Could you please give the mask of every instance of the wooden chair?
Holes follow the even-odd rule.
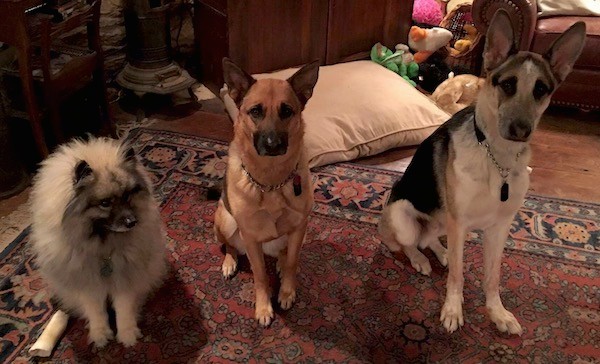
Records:
[[[104,75],[103,56],[99,33],[100,0],[96,0],[69,16],[63,21],[56,23],[49,17],[42,17],[40,24],[40,64],[43,76],[44,103],[48,111],[54,135],[57,142],[63,142],[65,138],[61,122],[60,106],[63,101],[86,84],[89,79],[95,85],[96,96],[99,101],[103,122],[103,134],[109,134],[114,136],[114,130],[110,116]],[[83,47],[65,43],[61,38],[81,26],[86,26],[88,47]],[[52,55],[60,55],[71,57],[58,71],[51,70],[51,61]]]
[[[39,153],[42,158],[48,156],[48,150],[41,123],[42,118],[36,96],[34,90],[34,83],[32,71],[32,56],[33,48],[31,45],[28,26],[28,17],[25,10],[40,5],[41,0],[27,0],[23,1],[15,0],[0,0],[0,41],[6,42],[17,49],[17,56],[19,64],[19,73],[21,81],[23,93],[34,140]]]
[[[42,110],[47,111],[51,126],[54,141],[58,143],[65,141],[64,130],[61,121],[60,109],[61,103],[75,92],[91,81],[98,99],[103,124],[101,134],[115,136],[114,126],[110,117],[104,76],[103,57],[99,34],[99,21],[101,0],[96,0],[77,7],[68,17],[56,23],[54,17],[46,14],[25,14],[21,11],[15,10],[11,17],[0,17],[13,23],[17,36],[7,42],[18,49],[19,73],[27,108],[27,114],[32,126],[33,134],[39,153],[43,158],[49,154],[42,126]],[[69,44],[64,40],[66,35],[71,35],[82,27],[86,28],[87,47]],[[67,61],[59,68],[52,68],[52,59],[62,55]],[[36,97],[34,83],[41,82],[43,96],[41,104]],[[19,2],[13,1],[0,0],[6,4]],[[33,74],[36,69],[42,73]]]

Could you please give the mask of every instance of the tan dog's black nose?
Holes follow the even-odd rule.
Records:
[[[260,156],[275,156],[282,155],[286,154],[288,145],[288,140],[287,133],[281,132],[270,131],[266,132],[259,132],[254,135],[254,142],[255,148],[257,152]]]

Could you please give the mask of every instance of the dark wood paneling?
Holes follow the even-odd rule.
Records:
[[[398,43],[406,43],[408,31],[411,24],[412,8],[412,1],[404,0],[330,0],[327,45],[327,54],[326,63],[330,64],[368,58],[371,47],[377,42],[381,42],[389,47],[394,47]]]
[[[310,62],[315,59],[325,59],[328,0],[248,0],[246,1],[229,1],[228,9],[229,29],[229,53],[232,60],[251,73],[258,73],[291,67]]]
[[[249,73],[261,73],[301,65],[320,58],[322,65],[368,58],[371,47],[379,41],[391,47],[400,42],[406,43],[408,31],[411,24],[412,1],[406,0],[196,0],[195,28],[200,57],[201,80],[210,85],[222,84],[221,57],[228,56]]]
[[[228,50],[229,46],[227,16],[225,12],[227,7],[227,0],[195,1],[194,29],[195,35],[195,42],[198,54],[200,75],[200,79],[209,86],[217,89],[223,85],[222,66],[221,67],[222,58],[228,55]]]

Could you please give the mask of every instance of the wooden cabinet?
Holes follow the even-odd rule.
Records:
[[[222,58],[227,56],[250,73],[266,72],[304,64],[319,58],[324,65],[367,58],[372,45],[379,41],[391,47],[398,43],[406,43],[408,31],[411,24],[412,0],[195,0],[195,40],[199,55],[201,78],[207,84],[218,87],[223,84],[221,65]]]

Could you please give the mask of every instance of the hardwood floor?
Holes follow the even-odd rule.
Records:
[[[600,203],[600,112],[587,113],[574,110],[550,108],[542,119],[532,141],[533,157],[530,165],[533,169],[530,188],[531,193],[576,200]],[[213,105],[206,111],[195,111],[191,115],[179,118],[167,117],[151,127],[156,129],[167,130],[230,142],[233,134],[232,124],[225,112],[217,105]],[[415,152],[415,147],[392,149],[377,156],[359,159],[355,162],[367,165],[394,166],[403,162]],[[27,200],[28,190],[24,193],[9,199],[0,201],[0,218],[8,214]],[[163,119],[160,114],[154,117]]]
[[[587,113],[573,110],[551,108],[546,112],[541,121],[531,143],[533,155],[530,165],[533,169],[531,177],[530,192],[543,195],[583,201],[600,203],[600,112]],[[389,151],[380,155],[357,161],[365,164],[378,164],[393,161],[413,154],[416,148],[404,148]]]
[[[530,165],[533,169],[530,188],[531,193],[563,198],[600,203],[600,112],[585,112],[566,109],[550,108],[543,117],[532,141],[533,157]],[[197,113],[188,117],[175,121],[166,121],[155,124],[154,128],[178,131],[194,135],[223,140],[230,140],[232,133],[232,127],[226,116],[212,114],[208,119],[208,113]],[[368,165],[391,165],[413,155],[416,147],[394,149],[375,156],[360,159],[354,162]]]

